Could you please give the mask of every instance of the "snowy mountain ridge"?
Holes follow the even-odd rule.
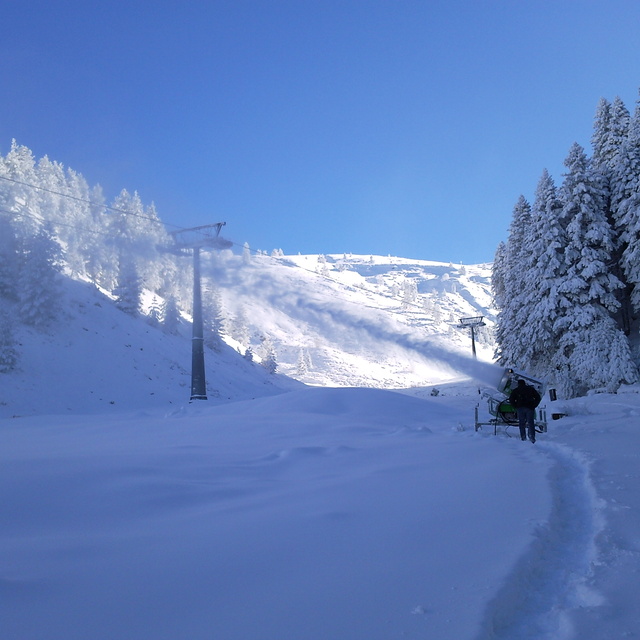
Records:
[[[493,353],[492,329],[495,317],[491,297],[489,264],[466,266],[395,257],[344,255],[301,255],[276,258],[260,255],[239,266],[237,256],[218,256],[210,274],[221,295],[223,305],[233,317],[253,318],[247,345],[259,356],[265,336],[273,345],[278,356],[279,371],[313,385],[396,388],[432,384],[460,376],[430,358],[431,346],[471,355],[471,342],[468,330],[461,331],[457,326],[461,317],[484,316],[487,326],[477,330],[477,348],[481,358],[490,360]]]

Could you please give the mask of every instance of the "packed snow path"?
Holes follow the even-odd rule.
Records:
[[[487,618],[478,640],[544,640],[564,640],[573,637],[573,627],[567,616],[568,612],[580,607],[600,604],[601,598],[587,586],[596,556],[595,538],[602,526],[596,495],[590,479],[588,464],[580,455],[564,446],[548,442],[540,442],[541,437],[535,447],[554,462],[549,475],[549,483],[552,491],[553,505],[548,521],[537,526],[535,539],[523,558],[518,563],[495,599],[488,607]],[[517,480],[522,489],[523,500],[527,499],[529,492],[537,489],[525,476]]]

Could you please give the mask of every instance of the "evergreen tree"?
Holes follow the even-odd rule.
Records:
[[[141,303],[141,296],[142,292],[140,279],[138,276],[135,264],[131,258],[121,257],[118,281],[114,293],[116,301],[116,306],[129,315],[136,316],[139,314]]]
[[[175,298],[171,296],[166,299],[166,300],[163,306],[162,321],[162,328],[164,332],[170,335],[176,335],[179,333],[180,319],[180,313]]]
[[[271,374],[275,374],[277,370],[277,360],[274,346],[270,338],[264,336],[261,338],[263,355],[261,365]]]
[[[531,236],[529,261],[527,265],[527,283],[524,294],[526,308],[528,316],[523,339],[526,343],[523,365],[532,373],[542,376],[548,373],[557,347],[557,336],[553,328],[558,317],[566,312],[568,301],[559,292],[558,287],[566,278],[565,248],[568,241],[562,214],[562,204],[558,197],[555,185],[546,168],[538,183],[531,213]]]
[[[109,290],[113,288],[117,275],[117,255],[112,251],[110,245],[104,240],[109,230],[109,221],[105,198],[101,186],[96,186],[88,190],[88,198],[91,202],[88,211],[87,222],[90,233],[84,234],[83,250],[85,258],[85,266],[87,274],[97,283]]]
[[[592,159],[594,166],[608,165],[609,160],[608,153],[608,142],[610,134],[611,124],[611,104],[605,98],[601,98],[597,106],[594,121],[593,132],[591,140],[592,146]]]
[[[494,304],[498,309],[502,309],[506,303],[506,280],[509,276],[506,272],[506,260],[507,248],[505,242],[500,242],[497,248],[492,265],[492,274],[491,279]]]
[[[322,254],[317,256],[316,272],[323,276],[328,276],[329,272],[327,264],[326,256]]]
[[[0,211],[0,296],[10,299],[16,299],[17,293],[16,289],[18,274],[18,245],[16,236],[10,215]]]
[[[630,114],[620,97],[616,96],[611,105],[611,114],[609,134],[605,148],[605,162],[610,172],[615,168],[620,151],[628,135],[630,122]]]
[[[611,315],[620,307],[615,294],[623,285],[609,270],[614,248],[612,233],[606,214],[606,196],[600,175],[592,169],[584,151],[578,144],[573,144],[565,163],[568,169],[562,189],[563,208],[562,215],[568,239],[565,251],[566,277],[557,287],[558,295],[564,299],[565,310],[554,322],[553,331],[559,336],[555,364],[563,373],[568,381],[565,393],[571,395],[580,394],[595,381],[589,373],[599,366],[598,355],[605,352],[608,346],[597,341],[606,339],[610,344],[624,342],[624,336],[617,327]],[[614,370],[624,373],[633,368],[628,350],[617,350],[615,354],[623,359],[611,364]],[[618,385],[621,379],[615,378]]]
[[[312,368],[312,364],[311,357],[308,350],[301,347],[299,351],[298,356],[296,367],[296,371],[298,376],[303,376],[307,374]]]
[[[86,212],[89,204],[78,200],[87,194],[77,188],[83,181],[79,175],[74,173],[74,182],[72,186],[68,181],[63,165],[52,161],[46,156],[39,160],[35,167],[34,184],[40,187],[35,190],[39,209],[43,217],[55,226],[58,240],[64,248],[65,268],[74,275],[84,275],[84,259],[82,253],[83,238],[87,230]]]
[[[627,285],[626,298],[635,313],[636,323],[638,313],[640,313],[640,110],[638,106],[630,122],[628,135],[621,148],[614,173],[615,179],[612,190],[612,204],[619,233],[619,262],[624,280]],[[627,332],[630,333],[634,314],[629,310]]]
[[[35,159],[30,149],[12,140],[11,149],[0,165],[0,173],[9,180],[2,180],[3,186],[0,202],[0,208],[15,214],[13,218],[18,236],[27,236],[36,235],[44,217],[41,213],[38,200],[38,192],[30,185],[37,185],[35,170]]]
[[[112,242],[119,253],[123,252],[129,255],[129,260],[133,261],[139,280],[148,288],[155,291],[159,290],[163,284],[162,272],[164,264],[172,259],[167,254],[159,255],[158,246],[166,246],[169,242],[167,236],[153,204],[148,207],[144,206],[137,192],[130,194],[123,189],[114,202],[110,230]]]
[[[526,306],[525,289],[527,277],[526,271],[530,250],[528,243],[531,230],[531,207],[524,196],[520,196],[513,211],[508,240],[501,267],[504,275],[501,284],[504,289],[501,306],[497,319],[497,339],[500,346],[497,354],[501,364],[522,366],[526,351],[523,335],[529,310]]]
[[[147,318],[149,324],[154,327],[159,327],[162,322],[162,306],[159,299],[156,295],[153,295]]]
[[[240,306],[230,324],[230,334],[232,338],[242,345],[248,345],[249,341],[249,332],[246,314],[244,308]]]
[[[297,360],[296,365],[296,374],[301,377],[305,375],[308,371],[307,362],[305,356],[305,351],[302,347],[299,351]]]
[[[563,205],[561,216],[566,228],[568,238],[565,253],[568,269],[567,276],[570,280],[570,290],[574,292],[581,303],[595,301],[611,311],[615,311],[619,305],[613,293],[621,287],[621,283],[610,275],[608,267],[614,247],[611,227],[606,216],[606,197],[600,174],[592,169],[588,159],[582,147],[576,143],[571,148],[564,165],[568,168],[562,188],[561,194]]]
[[[567,322],[563,322],[564,330],[559,339],[556,363],[564,375],[560,377],[560,392],[567,397],[583,395],[591,388],[603,388],[610,392],[615,392],[622,383],[635,383],[638,378],[638,373],[632,359],[628,342],[604,307],[592,304],[583,306],[573,306]]]
[[[417,289],[417,284],[414,278],[405,278],[402,285],[402,304],[403,308],[407,309],[413,305],[414,305],[417,299],[418,292]]]
[[[636,113],[629,121],[627,134],[620,147],[613,170],[611,171],[610,196],[611,222],[614,228],[615,248],[613,256],[612,273],[625,284],[618,295],[621,306],[617,315],[618,323],[628,337],[638,329],[634,326],[637,320],[636,293],[637,278],[638,274],[635,267],[638,256],[636,245],[639,237],[637,208],[640,203],[640,120],[637,108]],[[640,296],[637,301],[640,304]]]
[[[7,373],[15,368],[18,361],[18,356],[17,345],[13,331],[13,323],[10,315],[4,309],[0,311],[0,373]]]
[[[58,314],[61,309],[61,285],[60,281],[61,251],[59,246],[53,237],[50,226],[46,225],[34,235],[24,239],[22,245],[22,254],[20,268],[17,283],[18,312],[23,322],[36,327],[43,327],[49,324]]]
[[[601,99],[596,112],[592,142],[593,151],[591,160],[593,168],[599,169],[608,182],[618,160],[618,156],[629,132],[630,116],[628,110],[620,98],[616,97],[610,105],[606,99]]]
[[[516,205],[507,243],[498,247],[493,265],[492,284],[495,303],[499,310],[497,326],[498,356],[501,363],[519,366],[541,377],[548,377],[551,370],[561,391],[569,397],[597,387],[614,390],[622,383],[636,381],[639,377],[629,346],[640,347],[640,209],[640,101],[632,118],[619,97],[611,103],[602,98],[597,108],[592,140],[594,157],[589,160],[581,147],[575,144],[564,163],[568,170],[562,188],[557,190],[546,170],[540,179],[528,222],[523,199]]]
[[[222,342],[223,321],[222,308],[222,301],[218,289],[211,285],[205,289],[203,297],[203,318],[204,340],[205,345],[215,350],[219,350]]]

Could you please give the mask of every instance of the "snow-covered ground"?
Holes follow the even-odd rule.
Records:
[[[451,325],[457,315],[490,314],[486,266],[465,268],[388,258],[329,260],[331,279],[298,270],[312,259],[302,256],[262,272],[258,260],[245,270],[216,271],[222,293],[246,300],[248,316],[287,354],[282,368],[293,372],[296,349],[312,349],[312,371],[299,376],[317,388],[268,371],[238,355],[232,341],[206,353],[208,401],[189,402],[190,337],[188,324],[175,336],[117,310],[110,299],[86,283],[65,281],[64,314],[43,331],[18,327],[18,367],[0,377],[0,640],[390,640],[397,638],[444,640],[595,640],[640,636],[640,617],[634,600],[640,584],[640,394],[636,390],[548,404],[548,413],[567,413],[532,445],[505,431],[474,430],[474,408],[481,399],[477,385],[493,387],[503,372],[490,363],[490,332],[481,337],[478,362],[469,359],[469,337]],[[423,310],[435,313],[436,319],[398,300],[399,286],[415,276]],[[367,387],[398,386],[414,378],[421,385],[402,391]]]
[[[1,420],[0,429],[0,614],[3,640],[212,640],[470,639],[594,639],[636,637],[640,632],[640,615],[635,601],[640,574],[640,394],[599,395],[554,405],[568,416],[553,422],[535,445],[490,429],[474,432],[472,411],[479,397],[471,382],[440,387],[437,398],[427,388],[404,394],[380,389],[308,388],[228,404],[193,403],[165,411],[155,408],[111,415],[35,416]]]

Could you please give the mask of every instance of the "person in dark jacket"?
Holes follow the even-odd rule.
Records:
[[[535,426],[534,422],[535,418],[535,410],[541,400],[541,396],[533,386],[526,384],[525,380],[519,378],[517,387],[512,391],[509,397],[509,403],[515,408],[517,413],[521,439],[526,440],[527,432],[527,428],[529,440],[534,444],[536,437]]]

